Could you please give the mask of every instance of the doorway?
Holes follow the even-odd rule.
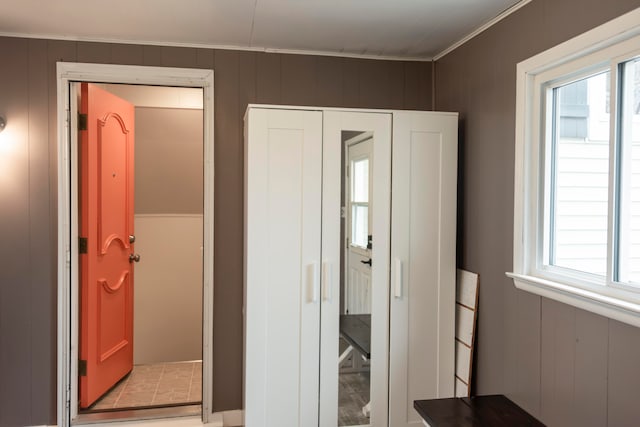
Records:
[[[176,393],[174,387],[159,395],[160,382],[156,386],[150,400],[132,399],[121,408],[169,406],[197,403],[197,416],[204,422],[211,418],[211,389],[213,282],[213,75],[211,70],[191,70],[162,68],[58,63],[58,107],[60,128],[59,167],[59,236],[69,236],[69,240],[59,238],[59,386],[59,425],[79,424],[92,421],[79,417],[78,379],[84,366],[78,357],[82,342],[79,332],[80,315],[79,238],[78,169],[79,164],[75,110],[77,82],[97,82],[109,92],[153,92],[158,100],[160,91],[172,91],[184,102],[190,90],[200,101],[200,134],[199,157],[201,164],[199,175],[193,193],[201,197],[192,205],[198,205],[200,212],[182,213],[153,211],[167,199],[167,188],[158,177],[140,176],[141,184],[146,178],[148,190],[136,187],[141,197],[136,200],[135,229],[136,251],[140,256],[135,277],[139,304],[135,306],[134,359],[133,372],[116,382],[105,395],[89,406],[89,411],[119,409],[114,397],[118,392],[120,399],[135,377],[150,373],[159,380],[164,372],[178,380],[189,378],[187,393]],[[140,117],[157,129],[160,118],[147,106],[140,110]],[[158,145],[136,153],[142,159],[158,158]],[[195,413],[180,411],[160,411],[154,416],[161,417]],[[163,242],[170,239],[175,243],[173,252],[162,251]],[[163,281],[176,280],[179,275],[180,286],[158,286]],[[167,120],[180,112],[162,110]],[[161,270],[160,267],[171,260],[176,268]],[[147,165],[141,167],[140,173],[147,173],[154,168]],[[165,315],[170,311],[188,313],[188,315]],[[173,203],[181,209],[190,203]],[[174,310],[163,308],[172,302]],[[140,418],[135,414],[128,414],[127,418]],[[172,175],[165,166],[165,175]],[[189,147],[181,146],[183,151],[189,151]],[[156,162],[156,169],[163,169]]]
[[[114,236],[106,250],[95,251],[94,245],[88,243],[86,253],[80,253],[80,295],[86,294],[80,301],[80,360],[84,365],[79,378],[81,415],[101,413],[114,417],[118,411],[164,407],[180,407],[196,413],[200,412],[202,381],[202,169],[202,89],[114,84],[72,83],[72,90],[82,101],[78,112],[88,111],[88,121],[79,133],[80,219],[80,237],[94,243],[103,235],[106,240],[111,232],[101,230],[124,216],[130,220],[121,225],[130,230],[112,230]],[[114,283],[96,287],[90,277],[101,267],[92,265],[91,260],[107,261],[119,251],[126,274],[120,274],[121,268],[114,269]],[[131,190],[105,204],[101,200],[108,191],[118,191],[118,185]],[[93,122],[98,110],[107,108],[110,116],[102,127]],[[119,174],[118,153],[122,154],[122,165],[130,164],[131,176],[127,180],[124,166]],[[108,139],[109,119],[115,122],[115,135]],[[100,357],[91,354],[92,348],[103,347]],[[119,142],[131,146],[131,150],[118,150]],[[130,340],[132,349],[119,344]],[[118,108],[130,111],[128,119]],[[120,276],[126,277],[118,288],[117,280]],[[120,356],[126,357],[123,361],[114,360]],[[99,165],[91,169],[91,161]]]

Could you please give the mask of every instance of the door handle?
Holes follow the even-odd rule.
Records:
[[[140,261],[140,257],[141,258],[139,254],[130,254],[129,257],[129,262],[131,263],[136,262],[136,263]]]
[[[313,262],[307,266],[307,301],[310,303],[318,303],[318,290],[317,267],[317,262]]]
[[[323,261],[322,280],[322,297],[323,301],[330,301],[332,296],[331,294],[332,290],[332,271],[331,264],[327,261]]]
[[[402,262],[399,258],[395,258],[395,262],[394,293],[394,297],[400,299],[398,298],[402,298]]]
[[[361,263],[369,265],[371,268],[372,264],[372,259],[370,258],[366,261],[362,261],[362,260],[360,261]]]

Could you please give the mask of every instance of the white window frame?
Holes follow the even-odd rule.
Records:
[[[544,92],[571,81],[594,74],[599,70],[611,70],[611,89],[612,99],[617,86],[617,64],[640,54],[640,7],[598,27],[522,62],[517,65],[515,159],[514,190],[514,239],[513,272],[505,273],[513,279],[517,288],[636,326],[640,326],[640,289],[613,282],[614,214],[614,163],[616,159],[616,143],[610,143],[609,160],[608,260],[607,273],[604,279],[585,273],[576,272],[556,266],[547,266],[543,261],[545,254],[545,217],[549,215],[545,210],[545,193],[540,187],[547,182],[544,156],[540,152],[544,147],[546,116],[550,113],[541,105],[545,99]],[[616,125],[610,128],[610,141],[616,141]],[[615,117],[617,105],[612,103],[610,116]]]

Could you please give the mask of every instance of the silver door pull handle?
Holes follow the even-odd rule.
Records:
[[[141,257],[140,256],[139,254],[130,254],[129,257],[129,262],[131,263],[135,262],[139,262]]]

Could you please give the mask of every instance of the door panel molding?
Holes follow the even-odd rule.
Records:
[[[394,261],[391,270],[393,297],[390,301],[390,347],[404,351],[391,351],[389,362],[390,384],[389,403],[389,423],[395,427],[422,426],[422,419],[412,406],[415,399],[452,397],[454,392],[455,264],[457,128],[457,114],[435,112],[423,113],[394,111],[394,130],[392,192],[392,224],[391,257]]]
[[[105,140],[109,140],[112,147],[116,143],[122,143],[126,159],[125,169],[132,168],[131,162],[130,149],[131,140],[130,137],[130,131],[126,126],[124,121],[120,115],[112,112],[109,112],[104,119],[98,119],[97,134],[98,153],[97,166],[98,192],[97,197],[98,207],[97,211],[98,215],[98,244],[102,243],[101,254],[106,254],[109,246],[114,238],[118,238],[123,243],[125,249],[129,249],[130,245],[126,236],[130,235],[132,225],[126,215],[122,219],[123,223],[118,225],[122,225],[124,229],[118,230],[105,230],[104,223],[104,218],[108,217],[105,213],[104,206],[113,206],[113,200],[105,204],[105,184],[109,184],[110,180],[104,181],[104,166],[108,156],[105,156]],[[131,187],[130,178],[127,173],[127,179],[120,184],[125,187],[123,192],[127,195],[124,200],[125,206],[124,211],[127,212],[131,202],[132,196],[129,191]],[[109,131],[112,126],[108,127],[106,126],[113,121],[109,119],[114,119],[116,125],[119,125],[119,135],[116,137],[105,137],[105,133]],[[104,238],[106,233],[108,237]]]
[[[289,114],[273,110],[253,110],[248,113],[251,123],[247,130],[251,142],[247,144],[245,161],[246,221],[245,238],[257,244],[245,246],[246,273],[245,284],[245,331],[247,339],[245,346],[245,408],[250,408],[246,414],[245,425],[288,426],[312,426],[318,417],[318,388],[320,296],[321,210],[322,166],[320,161],[322,154],[322,113],[314,111],[302,111]],[[277,305],[279,310],[267,310]],[[295,349],[283,353],[282,349]]]
[[[77,379],[78,369],[78,314],[74,307],[78,307],[78,204],[77,195],[78,181],[75,173],[78,164],[77,151],[77,117],[71,113],[77,109],[76,94],[71,87],[73,82],[90,82],[136,84],[160,86],[202,88],[203,92],[204,211],[203,234],[203,373],[202,423],[215,419],[212,412],[213,310],[213,221],[214,203],[213,199],[214,173],[214,105],[213,101],[214,79],[212,70],[196,69],[57,62],[57,82],[58,168],[58,248],[57,252],[58,282],[57,402],[58,426],[69,426],[77,415],[78,393]]]

